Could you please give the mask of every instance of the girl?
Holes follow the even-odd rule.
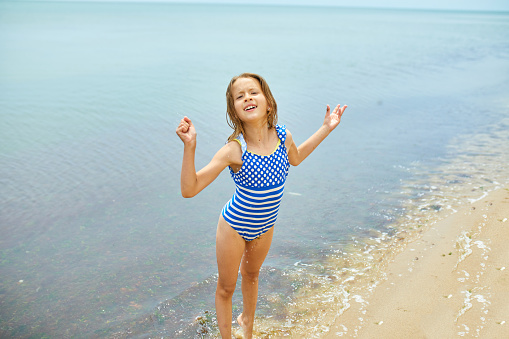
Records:
[[[232,310],[232,298],[237,281],[239,266],[242,277],[243,312],[238,316],[237,321],[243,330],[245,338],[252,338],[253,325],[258,293],[258,277],[261,266],[269,250],[289,165],[297,166],[336,128],[346,107],[338,105],[331,114],[329,104],[322,126],[308,139],[297,148],[291,133],[282,125],[277,125],[277,105],[266,81],[260,75],[245,73],[231,79],[226,92],[227,106],[227,121],[234,131],[226,143],[214,156],[208,165],[196,173],[195,166],[196,132],[193,124],[188,117],[184,117],[175,131],[184,144],[184,151],[181,176],[181,195],[186,198],[193,197],[207,186],[228,166],[237,189],[231,200],[225,205],[219,218],[216,234],[216,254],[218,269],[218,279],[215,300],[218,325],[222,338],[231,338]]]

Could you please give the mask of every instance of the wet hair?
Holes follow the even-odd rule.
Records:
[[[235,139],[239,135],[244,133],[243,123],[238,116],[235,110],[234,98],[232,91],[233,84],[240,78],[251,78],[257,80],[259,83],[263,94],[266,99],[269,110],[267,112],[267,125],[269,129],[275,127],[277,122],[277,105],[268,85],[264,78],[259,75],[251,73],[244,73],[232,78],[227,88],[226,93],[227,108],[226,119],[229,126],[235,131],[229,136],[228,141]]]

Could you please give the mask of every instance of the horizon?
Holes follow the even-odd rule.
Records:
[[[450,0],[445,2],[438,0],[432,0],[422,3],[409,5],[408,1],[396,0],[387,0],[383,1],[369,0],[362,0],[358,1],[348,0],[342,0],[338,1],[330,0],[320,0],[316,1],[304,0],[279,0],[273,1],[269,0],[253,1],[227,0],[193,0],[189,1],[175,0],[150,0],[146,1],[142,0],[21,0],[21,2],[107,2],[130,3],[167,3],[197,5],[252,5],[275,6],[308,7],[331,7],[361,9],[380,9],[403,10],[445,11],[471,11],[494,12],[509,12],[509,1],[494,0],[486,1],[468,0],[464,1],[458,0]],[[18,1],[9,0],[5,2],[20,2]]]

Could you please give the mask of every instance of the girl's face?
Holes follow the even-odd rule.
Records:
[[[235,111],[242,122],[256,122],[260,120],[267,121],[267,116],[268,108],[267,101],[263,93],[258,80],[251,78],[239,78],[233,83],[231,92],[233,96]]]

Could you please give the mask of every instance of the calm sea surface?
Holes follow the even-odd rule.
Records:
[[[194,5],[151,3],[0,2],[0,337],[186,337],[217,336],[213,296],[216,282],[215,233],[219,212],[235,189],[227,171],[197,197],[182,199],[179,184],[182,144],[174,132],[182,115],[190,116],[198,131],[197,167],[205,166],[231,133],[225,121],[225,89],[231,77],[245,71],[265,76],[279,105],[279,123],[286,124],[299,144],[321,125],[326,105],[349,104],[341,124],[303,165],[291,169],[272,247],[262,271],[256,328],[260,336],[321,335],[354,298],[354,290],[372,288],[381,278],[379,268],[400,239],[407,238],[461,206],[507,184],[509,176],[509,13],[406,11],[305,7]],[[241,311],[241,291],[234,297],[234,315]]]

